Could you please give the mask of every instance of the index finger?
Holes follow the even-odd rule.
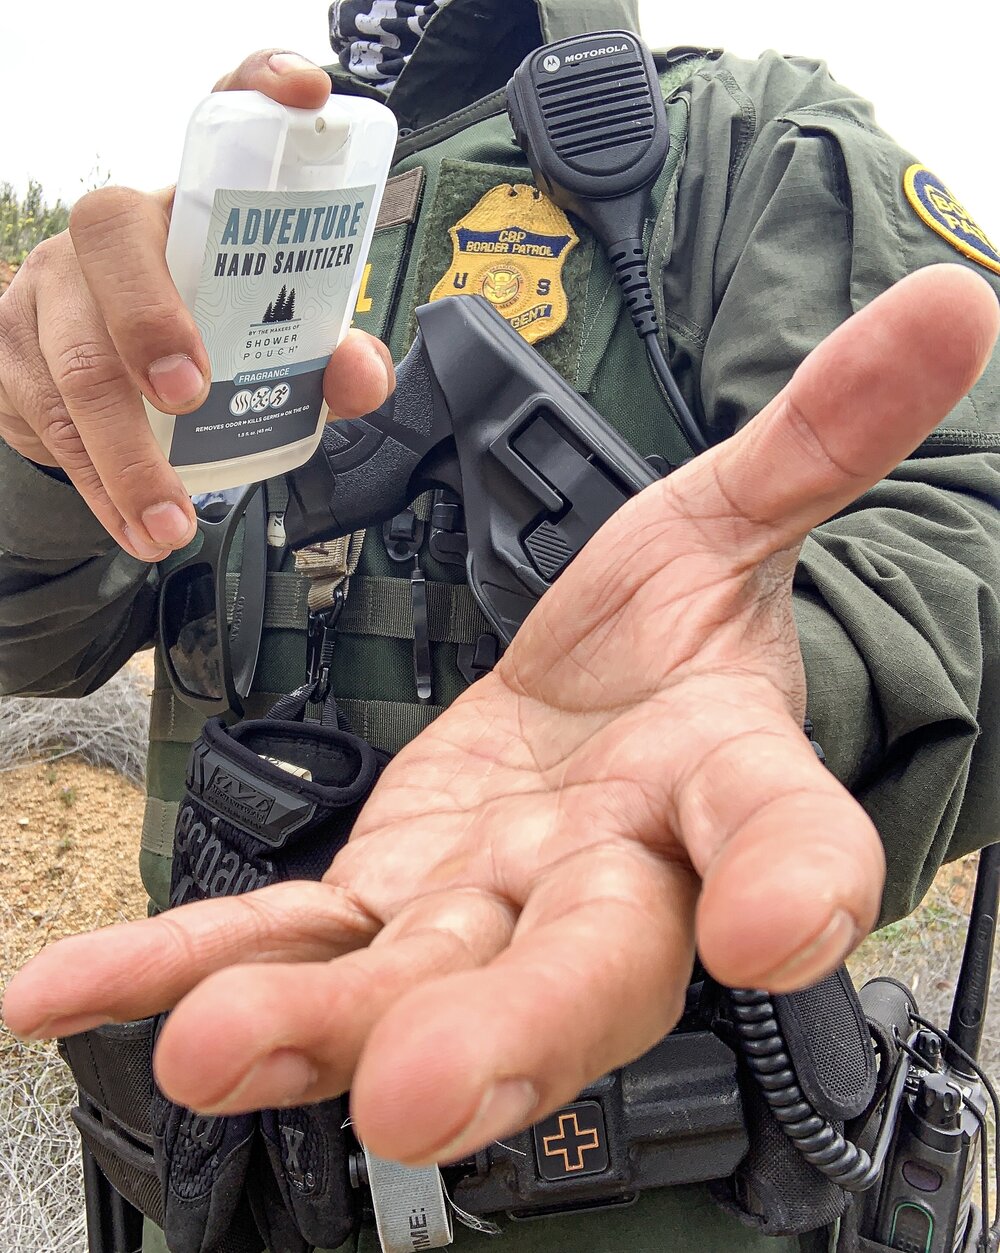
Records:
[[[73,1034],[108,1021],[125,1022],[169,1009],[206,977],[238,962],[323,961],[368,943],[381,925],[356,904],[347,893],[328,885],[298,881],[265,888],[247,895],[192,903],[156,916],[64,939],[42,950],[15,975],[3,994],[3,1017],[10,1030],[24,1038],[44,1038]]]

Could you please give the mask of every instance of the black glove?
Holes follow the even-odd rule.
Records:
[[[307,688],[276,705],[269,718],[228,727],[218,718],[208,721],[190,756],[186,794],[180,806],[175,835],[170,906],[240,893],[287,880],[320,878],[344,842],[386,759],[356,736],[329,724],[336,720],[329,709],[323,724],[293,721],[305,708]],[[269,1253],[301,1253],[313,1246],[336,1248],[347,1239],[354,1225],[354,1201],[349,1179],[346,1100],[339,1099],[312,1106],[231,1117],[203,1117],[172,1103],[156,1089],[153,1104],[154,1151],[163,1190],[165,1236],[172,1253],[211,1253],[235,1221],[247,1199]]]

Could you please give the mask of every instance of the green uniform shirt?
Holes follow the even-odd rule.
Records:
[[[770,53],[748,62],[717,50],[676,49],[658,56],[673,143],[647,236],[665,349],[687,402],[714,442],[742,426],[778,392],[807,353],[841,322],[905,274],[936,261],[968,264],[1000,290],[1000,261],[963,210],[876,125],[869,105],[834,80],[822,63]],[[885,844],[889,869],[882,919],[900,918],[917,904],[941,863],[997,839],[1000,741],[1000,362],[996,356],[981,380],[914,457],[806,541],[796,581],[795,604],[808,681],[808,706],[831,767],[871,813]],[[423,171],[416,219],[380,230],[372,255],[371,308],[357,319],[403,356],[413,332],[412,309],[428,297],[452,262],[448,231],[492,186],[531,179],[496,94],[529,48],[576,30],[626,24],[631,4],[517,0],[453,0],[439,11],[391,95],[402,135],[394,174]],[[115,547],[71,488],[48,477],[0,443],[0,691],[75,696],[94,690],[153,635],[158,575]],[[655,388],[607,267],[583,226],[575,222],[581,241],[565,274],[570,313],[565,328],[538,347],[644,453],[678,453],[676,429]],[[675,1190],[644,1201],[632,1214],[544,1222],[503,1238],[503,1248],[605,1252],[754,1247],[758,1238],[708,1207],[702,1190]],[[409,642],[361,622],[337,643],[337,689],[374,739],[381,714],[415,701]],[[186,746],[198,728],[160,692],[164,750],[151,771],[150,788],[167,804],[180,795]],[[264,654],[258,680],[265,692],[291,687],[304,679],[304,631],[282,623]],[[460,688],[452,643],[435,648],[435,700],[444,705]],[[360,573],[373,593],[396,571],[370,535]],[[163,887],[167,850],[163,831],[147,840],[147,884]],[[335,68],[336,89],[374,94]],[[766,1249],[799,1246],[762,1240]]]

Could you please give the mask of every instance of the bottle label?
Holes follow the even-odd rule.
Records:
[[[213,380],[207,400],[196,412],[176,416],[169,460],[176,466],[210,463],[270,451],[310,437],[316,429],[323,400],[323,373],[345,320],[356,277],[365,260],[362,250],[376,187],[372,186],[332,191],[270,191],[216,190],[194,317],[209,354]]]

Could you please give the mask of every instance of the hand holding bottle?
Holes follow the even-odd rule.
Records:
[[[194,533],[194,515],[188,493],[156,443],[144,410],[143,397],[163,412],[189,413],[203,402],[209,389],[209,365],[202,339],[167,270],[164,254],[173,196],[172,189],[149,194],[111,186],[86,195],[73,208],[69,230],[41,244],[31,253],[0,302],[0,437],[30,461],[63,470],[112,537],[127,551],[142,561],[155,561],[187,543]],[[365,414],[384,400],[394,381],[389,351],[371,337],[351,331],[332,359],[324,377],[324,396],[332,414],[344,417]],[[330,78],[318,67],[285,51],[260,51],[216,84],[216,91],[255,90],[291,107],[320,109],[330,95]]]

